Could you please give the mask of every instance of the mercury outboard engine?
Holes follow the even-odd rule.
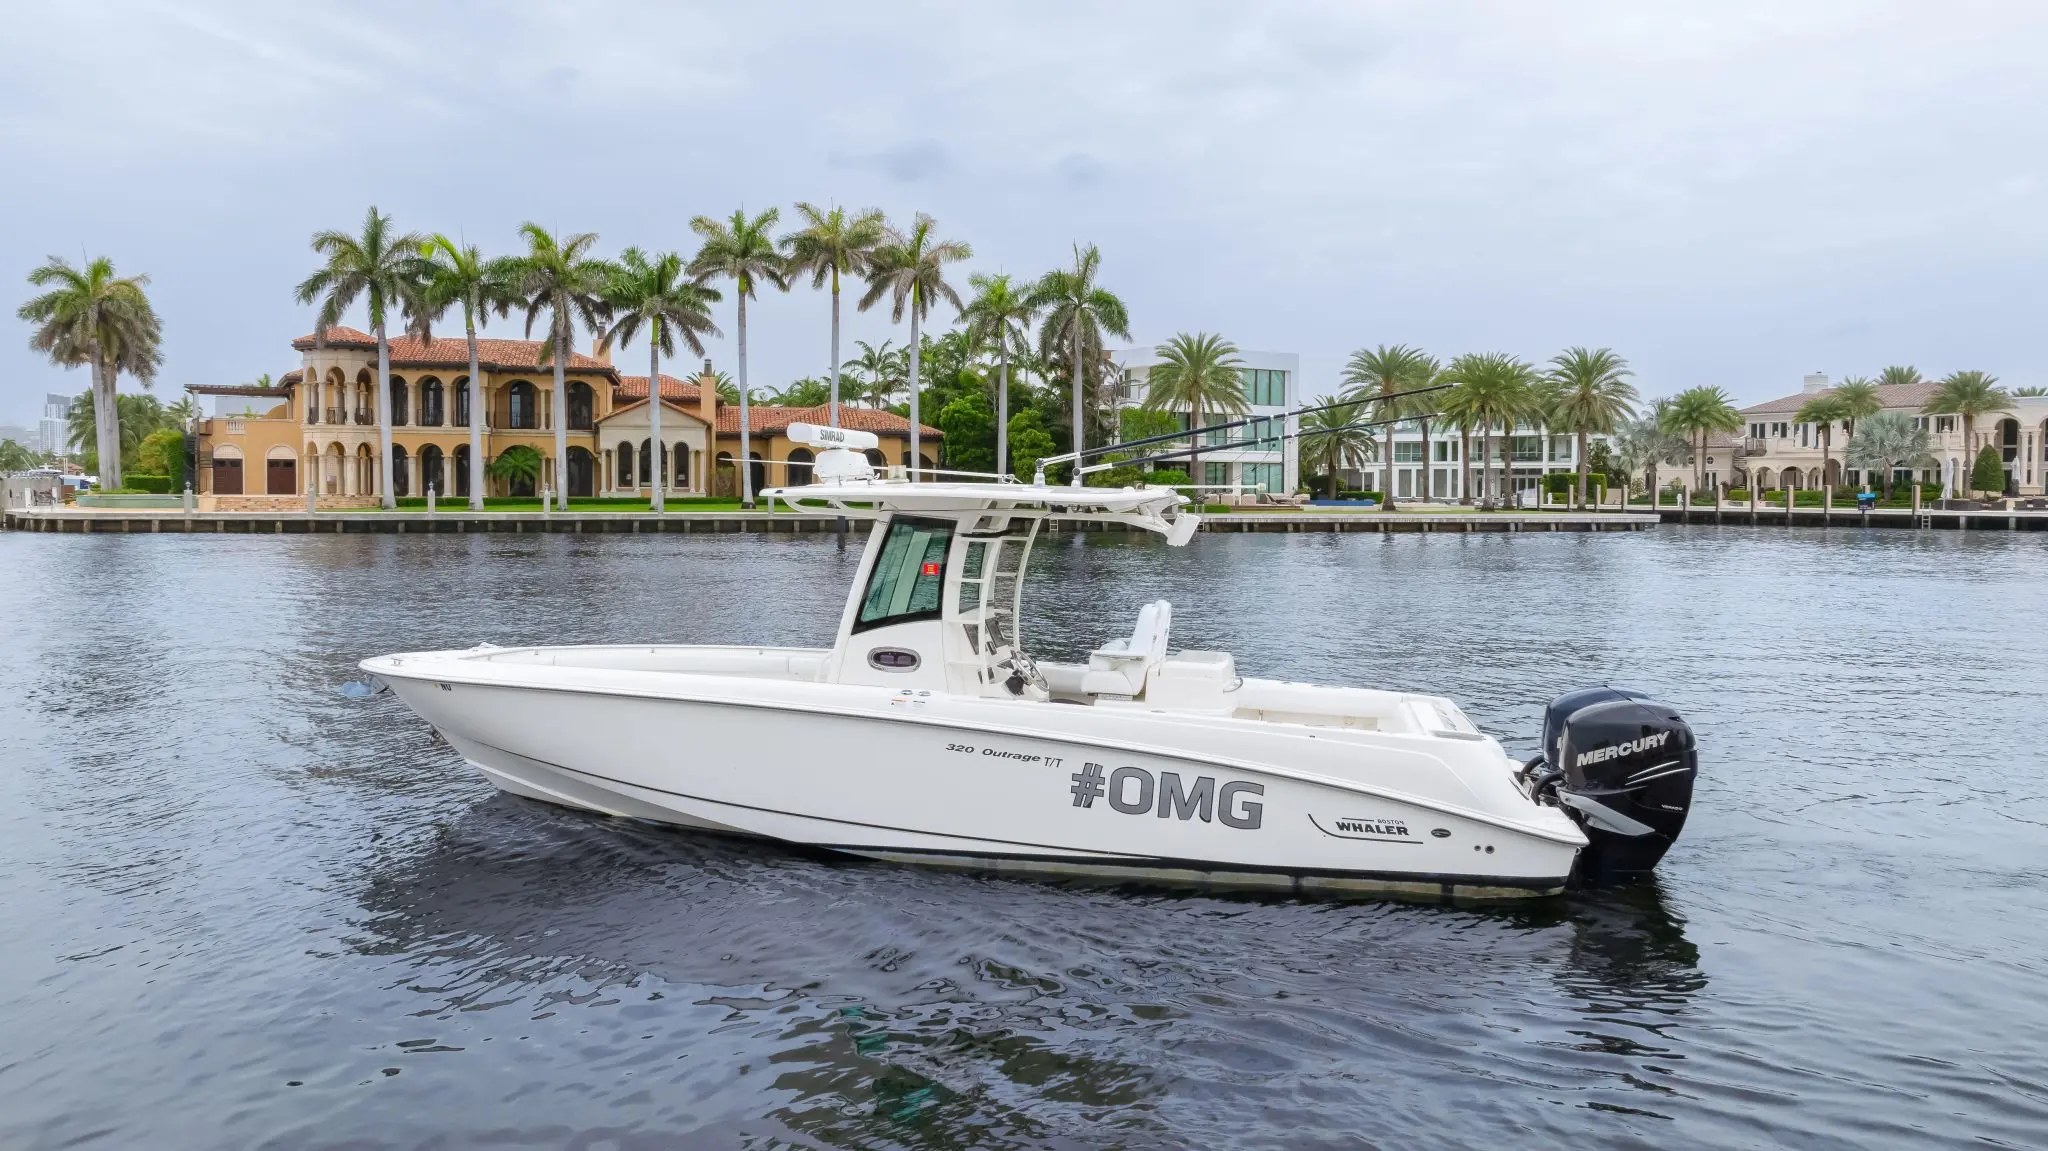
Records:
[[[1589,840],[1575,871],[1575,878],[1590,884],[1624,883],[1648,875],[1678,836],[1690,806],[1697,769],[1697,751],[1692,728],[1669,706],[1629,690],[1601,687],[1570,692],[1555,699],[1546,710],[1541,754],[1527,762],[1522,773],[1533,799],[1559,803],[1579,823]]]

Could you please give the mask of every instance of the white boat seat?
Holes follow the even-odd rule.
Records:
[[[1082,678],[1081,687],[1087,694],[1135,697],[1143,692],[1149,670],[1164,659],[1167,651],[1171,620],[1171,603],[1165,600],[1158,600],[1141,607],[1133,633],[1130,637],[1113,640],[1090,654],[1087,671]]]

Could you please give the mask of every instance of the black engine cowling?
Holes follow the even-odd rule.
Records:
[[[1603,687],[1573,691],[1555,699],[1546,711],[1542,753],[1525,768],[1537,798],[1552,798],[1572,815],[1588,836],[1589,844],[1581,855],[1575,876],[1593,884],[1623,883],[1648,875],[1679,835],[1690,807],[1697,770],[1697,748],[1691,727],[1669,706],[1628,690]]]

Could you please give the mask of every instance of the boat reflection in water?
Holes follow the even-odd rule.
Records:
[[[1704,985],[1695,950],[1654,887],[1496,908],[1331,903],[1270,897],[1152,894],[900,868],[572,813],[506,795],[483,802],[425,846],[395,849],[367,873],[361,952],[404,959],[418,1015],[513,1039],[541,1032],[647,1037],[602,1062],[627,1085],[661,1081],[695,1101],[688,1124],[699,1132],[759,1131],[764,1122],[811,1138],[901,1140],[1105,1139],[1184,1141],[1245,1131],[1248,1119],[1288,1131],[1301,1123],[1297,1090],[1263,1091],[1251,1083],[1296,1078],[1310,1095],[1354,1089],[1383,1114],[1413,1107],[1419,1123],[1435,1097],[1487,1065],[1601,1101],[1611,1110],[1655,1113],[1665,1065],[1683,1060],[1687,1000]],[[736,1065],[767,1069],[780,1104],[762,1109],[758,1092],[717,1103]],[[1369,1070],[1400,1059],[1404,1085],[1437,1079],[1437,1091],[1389,1099]],[[607,1090],[570,1101],[562,1122],[601,1125]]]

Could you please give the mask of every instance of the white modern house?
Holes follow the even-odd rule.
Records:
[[[1239,351],[1244,396],[1249,409],[1242,417],[1205,412],[1204,426],[1254,417],[1258,422],[1205,437],[1201,459],[1203,475],[1191,477],[1204,488],[1291,493],[1300,485],[1298,443],[1288,435],[1297,429],[1297,418],[1283,414],[1301,403],[1299,355],[1267,351]],[[1135,408],[1144,402],[1149,386],[1149,369],[1161,360],[1154,346],[1110,350],[1110,360],[1123,370],[1123,379],[1115,398],[1120,407]],[[1184,428],[1192,413],[1182,410]]]

